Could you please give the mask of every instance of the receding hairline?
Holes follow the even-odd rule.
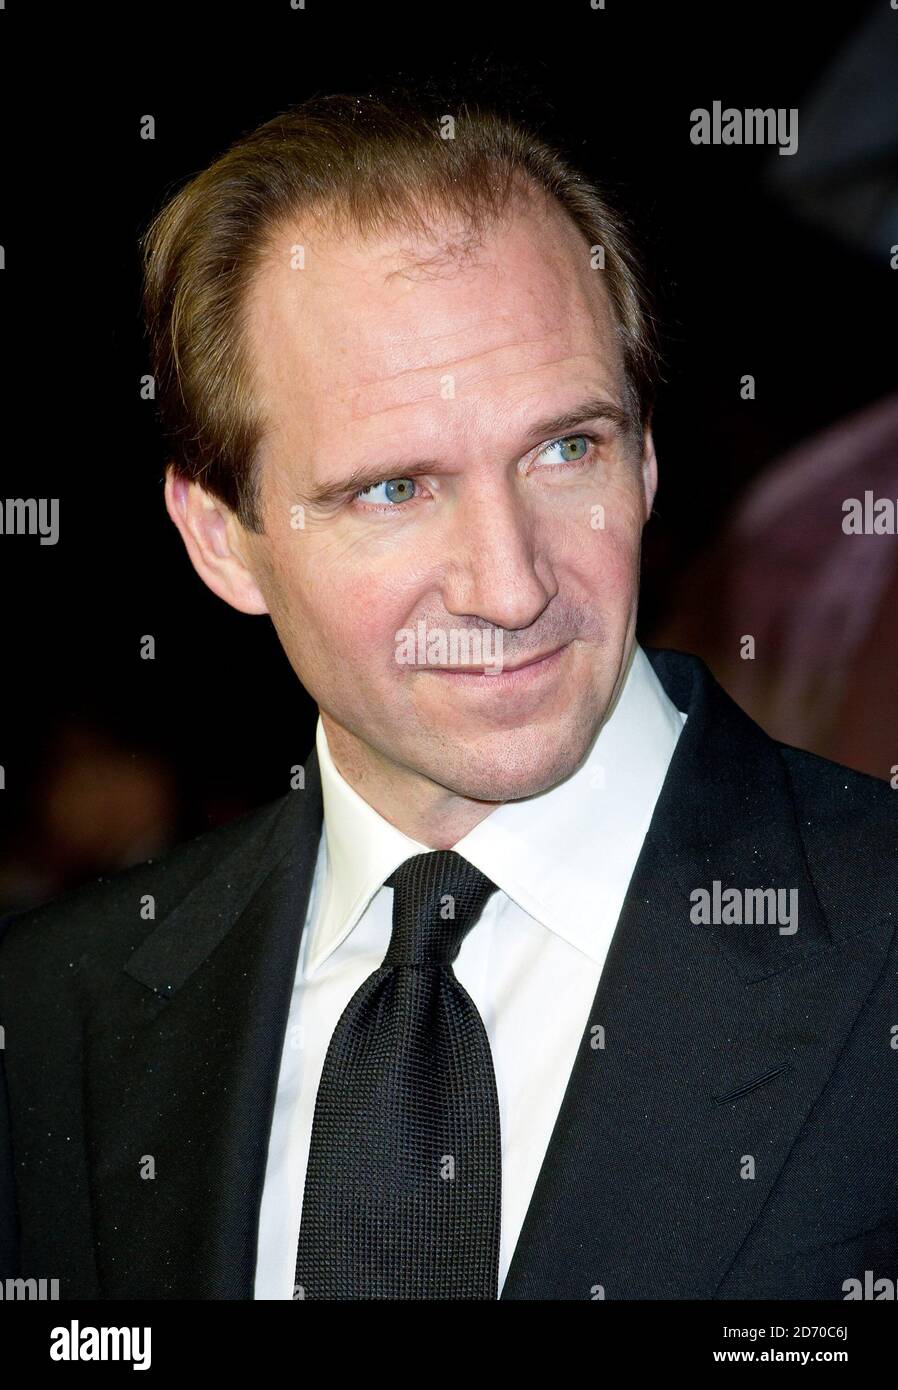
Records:
[[[348,220],[343,209],[317,207],[310,218],[303,209],[276,219],[268,226],[243,292],[241,338],[250,371],[255,363],[251,322],[263,281],[283,271],[288,253],[296,247],[327,256],[346,239],[353,252],[387,246],[398,264],[384,271],[384,283],[403,276],[413,279],[447,279],[477,263],[489,237],[510,227],[517,220],[525,221],[535,213],[544,227],[551,222],[568,237],[567,250],[574,251],[578,245],[585,257],[591,249],[588,238],[561,202],[536,184],[517,190],[495,215],[485,209],[473,222],[450,204],[431,206],[425,223],[401,218],[373,229]],[[621,312],[609,287],[598,274],[581,283],[596,287],[596,299],[613,330],[626,390],[629,386]]]
[[[445,265],[449,271],[472,260],[483,246],[485,235],[534,210],[560,219],[588,250],[589,240],[564,205],[530,176],[516,170],[516,183],[505,201],[461,208],[443,193],[410,192],[408,202],[397,207],[389,218],[379,215],[359,217],[352,207],[331,196],[271,218],[264,226],[252,268],[252,278],[283,251],[283,239],[300,232],[300,244],[339,242],[345,239],[359,246],[374,245],[405,236],[403,260],[408,264],[387,275],[401,274],[403,270]],[[416,249],[436,247],[436,251],[419,255]]]

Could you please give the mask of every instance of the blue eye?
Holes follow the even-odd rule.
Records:
[[[415,484],[413,479],[398,478],[385,480],[369,486],[354,494],[358,498],[365,498],[369,501],[377,503],[383,500],[390,502],[400,502],[408,500],[414,493]],[[373,496],[381,488],[386,489],[385,499]]]
[[[576,435],[558,439],[546,445],[540,456],[552,449],[562,449],[561,463],[567,463],[580,461],[588,451],[590,443],[590,437],[583,435]],[[582,453],[574,453],[568,452],[573,448],[575,449],[582,445]]]

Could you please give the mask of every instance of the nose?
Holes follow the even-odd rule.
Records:
[[[548,566],[540,560],[535,520],[510,482],[497,486],[494,481],[488,488],[474,489],[464,499],[459,498],[455,514],[443,598],[447,611],[456,616],[475,617],[507,630],[524,629],[536,620],[558,591]]]

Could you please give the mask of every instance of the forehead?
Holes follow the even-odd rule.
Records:
[[[585,386],[622,400],[623,370],[617,331],[601,271],[591,268],[589,245],[561,210],[541,202],[528,204],[481,231],[475,245],[466,247],[458,226],[447,219],[426,239],[397,234],[358,239],[289,225],[278,230],[247,297],[248,340],[256,381],[271,432],[267,444],[307,442],[334,427],[376,439],[384,428],[445,429],[447,397],[498,412],[555,404],[558,391],[576,397]]]

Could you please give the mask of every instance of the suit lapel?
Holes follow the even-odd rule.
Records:
[[[834,945],[807,870],[783,762],[774,743],[735,706],[700,663],[677,653],[647,653],[676,706],[688,713],[615,933],[554,1130],[501,1295],[503,1299],[712,1298],[762,1209],[813,1102],[825,1083],[879,965],[859,934]],[[692,890],[711,887],[716,878],[724,887],[797,889],[798,929],[792,936],[775,925],[701,925],[691,922]]]
[[[235,853],[213,868],[131,955],[123,971],[121,995],[108,1000],[108,975],[97,974],[92,989],[106,991],[102,1008],[87,1008],[86,1019],[103,1017],[101,1030],[87,1021],[84,1040],[85,1106],[100,1286],[104,1298],[252,1298],[259,1210],[274,1100],[299,947],[317,855],[322,812],[318,762],[314,748],[306,765],[305,790],[292,792],[267,828],[244,839]]]

